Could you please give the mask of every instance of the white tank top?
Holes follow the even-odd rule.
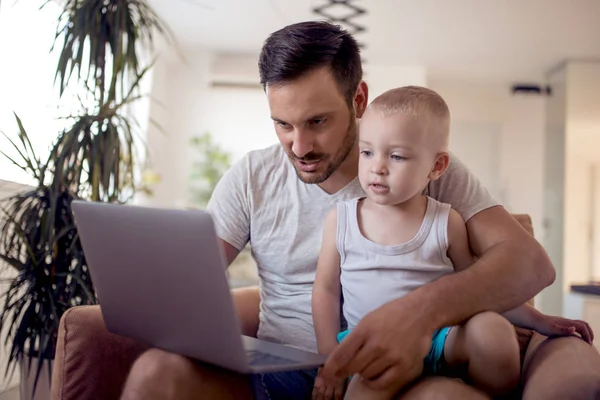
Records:
[[[337,248],[340,254],[343,301],[343,313],[348,325],[348,329],[352,329],[365,315],[386,303],[399,298],[419,287],[454,271],[451,261],[447,256],[448,242],[447,230],[450,205],[427,197],[428,201],[425,215],[421,227],[415,236],[409,241],[398,245],[388,246],[375,243],[364,237],[359,229],[357,211],[358,198],[337,203]]]

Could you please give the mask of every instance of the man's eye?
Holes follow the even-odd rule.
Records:
[[[276,122],[278,126],[285,128],[286,128],[290,125],[289,124],[281,121],[278,121]]]
[[[327,120],[323,118],[324,119],[316,119],[312,120],[312,123],[318,125],[324,124],[323,123]]]

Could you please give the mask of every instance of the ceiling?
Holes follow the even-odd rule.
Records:
[[[366,45],[364,55],[367,63],[393,65],[421,65],[427,68],[429,76],[454,76],[509,81],[539,80],[551,68],[567,58],[600,58],[600,0],[354,0],[353,4],[366,9],[368,13],[354,20],[366,27],[366,31],[355,36]],[[310,11],[312,7],[328,4],[328,0],[149,0],[157,11],[169,24],[183,45],[200,47],[226,53],[257,54],[269,33],[290,23],[310,19],[323,19]],[[337,6],[342,13],[347,13],[342,6]]]

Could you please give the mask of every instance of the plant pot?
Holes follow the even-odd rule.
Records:
[[[49,400],[50,398],[51,376],[49,376],[49,364],[47,360],[43,360],[43,364],[34,393],[34,386],[39,360],[38,358],[34,357],[31,361],[31,366],[29,366],[29,359],[20,362],[20,400]],[[50,364],[54,363],[50,360]]]

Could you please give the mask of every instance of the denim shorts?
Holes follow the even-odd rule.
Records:
[[[278,400],[282,399],[291,400],[305,400],[311,398],[314,385],[314,381],[317,375],[317,369],[306,370],[278,372],[255,374],[251,375],[251,383],[255,400]]]

